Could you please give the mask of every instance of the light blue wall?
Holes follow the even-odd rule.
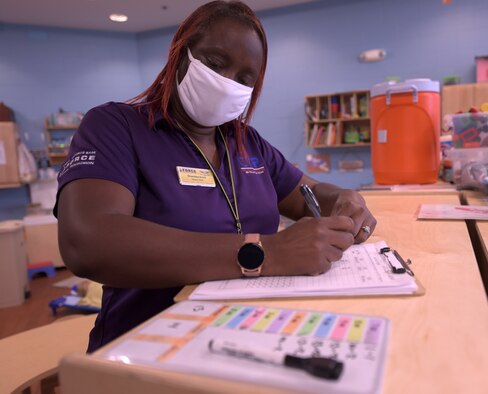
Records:
[[[269,65],[263,93],[253,122],[254,126],[292,161],[305,168],[305,155],[314,151],[304,147],[303,97],[310,94],[327,93],[369,88],[389,75],[405,78],[425,77],[440,80],[447,75],[458,74],[463,83],[475,82],[474,56],[488,54],[488,0],[453,0],[451,5],[443,5],[440,0],[326,0],[260,14],[269,39]],[[61,107],[71,111],[84,111],[93,106],[109,100],[124,100],[132,97],[150,84],[164,64],[174,28],[148,32],[138,35],[59,29],[44,29],[25,26],[0,25],[0,101],[4,101],[15,110],[21,132],[29,134],[28,147],[35,148],[41,146],[42,122],[45,116]],[[336,168],[346,151],[330,151],[332,158],[332,172],[317,178],[351,188],[373,181],[368,148],[352,151],[366,163],[366,170],[360,173],[340,173]],[[26,203],[26,193],[20,189],[16,191],[0,191],[0,219],[19,215],[20,209],[12,209],[17,197],[19,207]],[[389,54],[384,62],[367,64],[359,63],[357,57],[360,52],[373,48],[385,48]]]
[[[287,157],[304,165],[304,157],[313,150],[305,148],[303,128],[303,96],[318,93],[328,93],[369,88],[389,76],[399,76],[403,79],[423,77],[439,80],[448,75],[459,74],[464,83],[473,82],[475,78],[474,56],[488,54],[488,2],[483,0],[454,1],[448,7],[439,0],[413,0],[407,1],[373,0],[369,1],[323,1],[299,7],[294,7],[293,12],[276,11],[264,14],[262,19],[268,35],[270,49],[268,74],[261,104],[254,123],[270,141],[281,149]],[[361,173],[341,173],[337,170],[339,161],[347,151],[331,151],[332,171],[318,179],[353,188],[373,181],[370,165],[369,149],[362,149],[356,154],[367,163],[367,169]],[[374,48],[385,48],[388,54],[385,61],[377,63],[361,63],[357,60],[360,52]]]
[[[300,163],[300,168],[305,169],[305,156],[315,150],[305,148],[303,104],[305,95],[366,89],[390,76],[398,76],[403,79],[424,77],[439,80],[446,76],[454,74],[459,75],[463,83],[475,82],[475,55],[488,55],[488,0],[453,0],[452,5],[445,5],[439,0],[416,0],[404,1],[382,0],[327,0],[278,10],[259,13],[269,40],[269,61],[265,84],[253,124],[261,134],[282,151],[289,160]],[[353,188],[373,181],[370,160],[369,147],[351,150],[330,150],[332,172],[314,177],[321,180]],[[147,32],[139,37],[140,61],[146,66],[142,71],[143,82],[148,83],[154,79],[164,62],[173,30]],[[349,159],[355,156],[365,161],[366,169],[359,173],[342,173],[338,171],[338,161],[345,157]],[[359,63],[358,56],[361,51],[383,47],[388,53],[386,60],[378,63]]]
[[[45,117],[57,111],[61,106],[64,110],[85,112],[92,107],[109,100],[125,100],[138,94],[142,88],[139,60],[137,49],[137,37],[132,34],[125,34],[63,29],[54,29],[5,24],[0,26],[0,99],[14,110],[21,137],[30,149],[37,149],[45,147],[43,131]],[[24,217],[29,198],[28,187],[23,187],[18,189],[0,190],[0,220],[19,218]]]

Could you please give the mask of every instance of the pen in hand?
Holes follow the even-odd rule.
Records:
[[[304,358],[282,353],[266,351],[261,348],[257,348],[227,340],[211,339],[208,344],[209,351],[216,353],[248,360],[300,369],[305,371],[310,374],[317,377],[332,380],[337,380],[340,376],[343,370],[344,364],[331,358],[319,357],[312,357]]]
[[[303,184],[300,186],[300,190],[310,211],[311,211],[314,217],[320,217],[321,215],[321,210],[317,200],[315,196],[309,186]]]

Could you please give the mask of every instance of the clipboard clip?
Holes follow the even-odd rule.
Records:
[[[405,260],[401,257],[397,251],[389,247],[385,247],[380,249],[380,253],[385,257],[391,267],[392,273],[397,274],[402,274],[406,272],[411,276],[414,276],[414,273],[409,266],[412,263],[410,259]],[[394,265],[388,257],[387,253],[392,253],[396,260],[401,266]]]

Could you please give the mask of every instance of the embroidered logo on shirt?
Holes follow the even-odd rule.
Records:
[[[238,158],[241,171],[247,174],[262,174],[265,172],[265,168],[261,163],[259,158],[254,156],[249,156],[247,159],[243,157]]]
[[[81,151],[74,154],[70,160],[64,163],[61,171],[59,175],[60,176],[64,175],[67,171],[77,166],[82,165],[94,165],[96,157],[96,151]]]

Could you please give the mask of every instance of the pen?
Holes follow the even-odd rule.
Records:
[[[315,196],[309,186],[303,184],[300,186],[300,190],[310,211],[311,211],[314,217],[320,217],[321,215],[321,210]]]
[[[314,357],[304,358],[282,353],[271,352],[258,348],[227,340],[211,339],[208,344],[209,351],[216,353],[258,362],[290,367],[293,368],[301,369],[314,376],[321,378],[332,380],[337,380],[340,376],[344,366],[342,362],[330,358],[320,357]]]

